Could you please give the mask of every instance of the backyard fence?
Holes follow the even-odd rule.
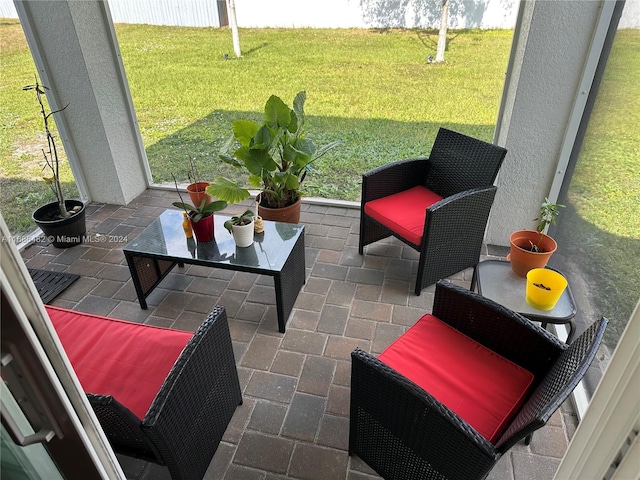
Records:
[[[400,2],[390,2],[382,0],[236,0],[237,25],[242,28],[295,27],[328,28],[435,28],[439,26],[441,0],[407,0]],[[226,25],[226,0],[108,0],[113,22],[202,27],[217,27]],[[519,0],[456,0],[451,2],[449,24],[450,28],[514,28]],[[12,0],[0,0],[0,17],[18,18]]]
[[[239,28],[299,27],[322,28],[435,28],[439,26],[441,0],[406,0],[399,2],[382,0],[235,0],[237,19]],[[122,23],[206,27],[218,27],[228,25],[226,0],[109,0],[110,11],[114,23]],[[514,28],[520,0],[452,0],[450,4],[449,28]],[[640,28],[640,0],[627,0],[618,28]],[[9,0],[0,0],[0,18],[18,18],[13,2]]]

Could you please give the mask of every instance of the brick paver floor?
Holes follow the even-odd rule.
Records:
[[[175,269],[148,298],[148,311],[139,307],[122,248],[178,197],[174,192],[149,189],[127,206],[92,204],[87,209],[89,243],[63,250],[38,242],[22,251],[27,266],[76,273],[82,277],[53,301],[54,305],[138,322],[194,331],[214,304],[226,306],[244,400],[236,412],[205,478],[209,480],[254,479],[362,480],[380,477],[358,458],[347,455],[349,403],[350,353],[356,346],[377,354],[432,307],[434,286],[425,289],[419,297],[413,293],[418,254],[394,239],[369,246],[364,257],[357,252],[359,210],[351,207],[304,203],[301,221],[306,227],[306,283],[298,298],[284,334],[278,333],[274,291],[271,277],[192,266]],[[531,445],[518,444],[501,459],[489,478],[495,480],[551,480],[578,421],[568,403],[555,414],[549,424],[534,435]],[[118,456],[130,480],[169,480],[166,468]],[[468,288],[472,276],[469,269],[449,279]],[[230,206],[225,214],[241,213],[249,204]]]

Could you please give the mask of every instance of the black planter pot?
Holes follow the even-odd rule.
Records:
[[[81,207],[80,211],[68,218],[55,219],[59,211],[58,202],[53,202],[45,205],[39,208],[33,213],[32,217],[34,221],[42,231],[45,237],[51,240],[54,247],[61,248],[68,248],[82,243],[86,233],[86,228],[85,205],[80,200],[65,200],[65,205],[68,211],[77,206]]]

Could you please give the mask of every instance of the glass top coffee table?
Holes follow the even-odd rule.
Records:
[[[191,264],[268,275],[274,278],[279,332],[284,333],[287,320],[305,279],[304,225],[264,221],[264,232],[254,235],[254,242],[251,246],[242,248],[236,246],[232,236],[222,225],[231,217],[215,214],[214,240],[210,242],[187,241],[182,226],[183,214],[178,210],[166,210],[147,227],[131,242],[123,249],[141,307],[147,309],[146,298],[172,269],[176,265]]]
[[[524,316],[530,320],[540,322],[545,329],[548,324],[569,324],[569,330],[566,343],[571,343],[575,330],[575,323],[573,319],[577,312],[569,284],[565,290],[554,308],[548,311],[540,310],[530,306],[525,299],[526,278],[518,275],[512,271],[510,262],[498,260],[487,260],[479,263],[474,270],[471,286],[472,291],[477,288],[478,293]]]

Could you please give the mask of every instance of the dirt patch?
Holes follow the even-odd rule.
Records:
[[[41,180],[43,176],[50,176],[49,172],[45,164],[42,151],[43,146],[46,146],[46,134],[40,133],[34,138],[19,140],[13,143],[13,148],[12,157],[14,162],[19,162],[20,170],[19,176],[27,180]],[[67,160],[63,149],[59,148],[58,154],[61,164]],[[2,174],[6,175],[9,173],[5,170]]]
[[[23,155],[28,155],[39,158],[42,158],[42,149],[45,144],[46,146],[46,135],[43,133],[38,133],[36,138],[33,138],[28,141],[15,142],[13,146],[14,148],[13,155],[19,157]]]
[[[0,23],[0,48],[3,52],[3,54],[26,49],[27,45],[26,39],[20,23],[18,19],[3,19]]]

